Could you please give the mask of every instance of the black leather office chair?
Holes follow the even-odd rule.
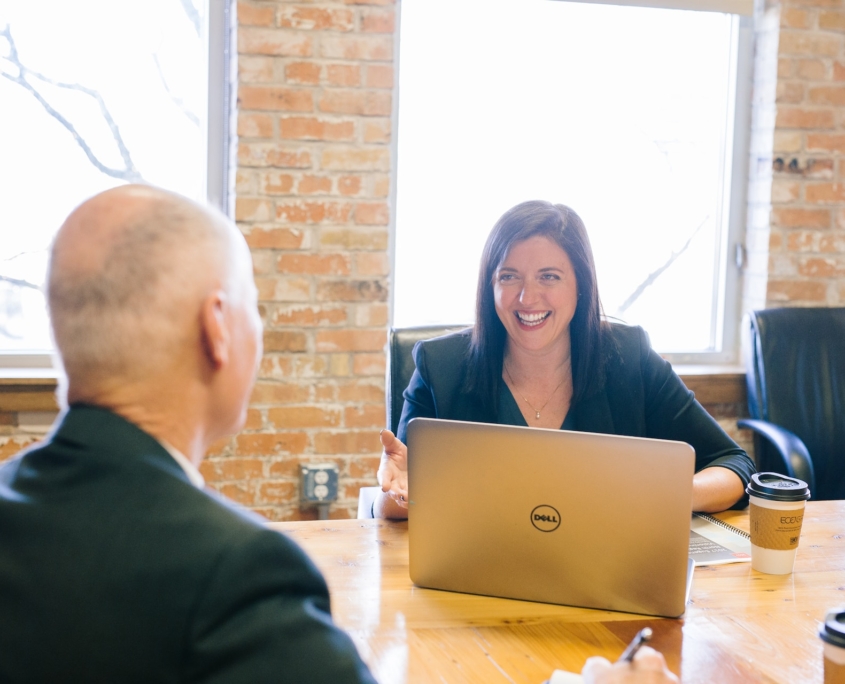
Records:
[[[758,470],[779,472],[808,481],[813,499],[845,499],[845,308],[780,308],[752,312],[743,319],[743,350],[746,368],[750,419],[737,421],[739,426],[754,431],[755,459]]]
[[[412,354],[413,346],[419,341],[429,339],[465,329],[468,325],[458,325],[444,326],[435,326],[400,328],[391,328],[389,332],[387,363],[386,394],[386,423],[390,430],[395,433],[399,423],[404,402],[403,393],[407,387],[415,368]]]

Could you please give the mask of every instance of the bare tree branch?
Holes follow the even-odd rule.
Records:
[[[0,324],[0,335],[10,339],[16,340],[23,339],[23,335],[18,335],[12,332],[4,325]]]
[[[0,260],[0,263],[5,263],[13,261],[21,257],[36,254],[48,251],[45,249],[37,249],[35,250],[29,250],[18,253],[4,259]]]
[[[172,101],[180,110],[195,126],[199,128],[200,121],[198,116],[186,106],[183,99],[174,95],[167,82],[160,64],[157,53],[154,53],[153,59],[157,69],[159,77],[166,92]]]
[[[193,25],[198,36],[201,36],[201,20],[200,15],[194,6],[191,0],[180,0],[182,8]]]
[[[26,67],[20,60],[10,27],[7,25],[0,33],[9,43],[9,54],[4,58],[17,67],[19,74],[15,76],[5,71],[0,72],[2,76],[26,89],[41,104],[45,111],[67,129],[93,165],[100,171],[109,176],[130,182],[145,182],[137,169],[119,131],[118,127],[100,94],[96,91],[77,84],[70,84],[58,82]],[[27,79],[31,76],[51,85],[84,93],[97,101],[102,115],[110,130],[124,163],[124,168],[111,168],[102,162],[68,119],[50,105],[37,89]]]
[[[5,282],[17,287],[29,288],[37,291],[41,291],[41,287],[38,285],[25,280],[19,279],[14,278],[0,274],[0,282]]]
[[[631,307],[647,288],[655,282],[660,276],[664,272],[687,250],[693,239],[710,218],[708,214],[702,221],[689,237],[686,242],[680,250],[676,252],[672,252],[668,260],[657,269],[648,275],[645,279],[617,309],[616,316],[621,316],[627,309]]]
[[[18,291],[5,288],[0,293],[0,308],[4,314],[0,320],[0,336],[13,340],[18,340],[23,339],[23,336],[14,332],[14,329],[7,325],[7,322],[21,315],[22,309]],[[2,276],[0,276],[0,282],[4,281],[10,283],[14,288],[21,285],[39,290],[34,284]]]

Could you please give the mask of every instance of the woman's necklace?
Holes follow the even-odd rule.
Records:
[[[535,413],[535,418],[539,420],[541,415],[541,411],[547,406],[551,399],[566,380],[566,374],[564,377],[549,396],[545,403],[538,409],[533,406],[524,395],[520,392],[508,370],[507,366],[503,364],[504,369],[507,376],[510,381],[511,386],[515,389],[525,402]]]

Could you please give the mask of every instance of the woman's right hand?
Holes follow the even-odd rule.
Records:
[[[385,429],[380,434],[380,438],[383,448],[380,464],[377,475],[378,481],[384,493],[397,505],[401,508],[408,509],[407,456],[407,447],[389,430]]]

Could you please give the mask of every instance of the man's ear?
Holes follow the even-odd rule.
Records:
[[[228,302],[225,293],[221,290],[216,290],[207,296],[202,305],[200,317],[200,329],[203,346],[210,364],[216,370],[221,368],[228,363],[230,352],[230,337],[228,328],[225,321],[225,315]]]

